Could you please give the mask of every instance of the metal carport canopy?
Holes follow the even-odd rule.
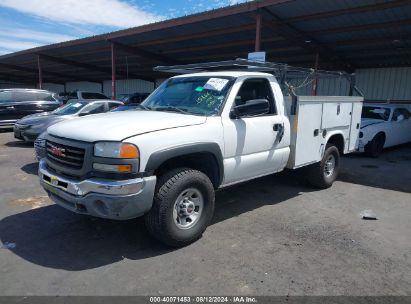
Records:
[[[341,70],[352,71],[357,68],[411,66],[411,0],[265,0],[250,2],[142,26],[91,37],[49,45],[0,56],[0,79],[32,84],[41,82],[62,83],[73,81],[101,82],[108,79],[141,79],[151,81],[166,76],[151,69],[156,65],[179,64],[246,58],[248,52],[260,49],[267,52],[267,60],[301,66],[314,66],[317,55],[321,69]]]

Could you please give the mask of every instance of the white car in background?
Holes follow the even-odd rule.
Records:
[[[395,104],[364,104],[362,112],[361,125],[358,142],[357,149],[360,152],[366,152],[369,156],[378,157],[382,152],[384,148],[411,142],[411,114],[409,105]]]

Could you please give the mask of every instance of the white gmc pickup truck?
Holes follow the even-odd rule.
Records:
[[[340,155],[354,151],[359,130],[363,97],[326,97],[304,96],[284,97],[276,79],[272,74],[249,71],[228,71],[224,72],[205,72],[180,75],[168,79],[149,96],[137,110],[99,114],[60,123],[49,127],[46,140],[47,156],[39,162],[39,182],[55,203],[74,212],[105,218],[122,220],[144,216],[148,230],[154,237],[171,246],[183,246],[200,238],[213,216],[216,189],[281,171],[287,168],[291,169],[307,166],[307,178],[312,185],[323,188],[330,187],[337,177],[340,164]]]

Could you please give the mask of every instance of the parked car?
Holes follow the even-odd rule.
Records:
[[[136,103],[138,104],[144,101],[150,94],[151,93],[135,93],[131,94],[125,94],[119,95],[118,99],[126,104]]]
[[[99,93],[82,91],[73,91],[75,92],[71,92],[59,93],[59,99],[63,101],[64,104],[68,103],[75,102],[78,100],[104,100],[111,99],[109,98],[103,94]]]
[[[34,145],[35,157],[37,161],[41,161],[39,160],[46,157],[46,143],[47,131],[46,131],[42,133],[41,133],[34,142]]]
[[[382,153],[383,149],[389,147],[409,142],[411,142],[411,113],[406,105],[397,104],[364,104],[361,117],[361,127],[358,141],[357,150],[365,153],[372,157],[377,157]]]
[[[68,120],[82,116],[106,112],[124,103],[110,100],[84,100],[67,104],[51,112],[47,112],[39,114],[29,115],[17,121],[14,126],[14,137],[28,142],[32,142],[50,126],[61,121]]]
[[[330,187],[337,177],[340,166],[340,154],[353,152],[358,135],[363,97],[346,96],[297,96],[293,98],[284,97],[279,84],[274,76],[268,73],[236,71],[224,71],[179,75],[166,81],[142,103],[141,110],[113,112],[59,123],[48,128],[46,137],[47,157],[39,162],[39,181],[54,203],[74,212],[105,218],[123,220],[144,216],[148,230],[154,237],[171,246],[183,246],[200,238],[213,217],[216,189],[281,171],[286,168],[293,169],[307,166],[307,179],[313,185],[320,188]]]
[[[16,121],[21,118],[30,114],[41,113],[54,110],[62,105],[58,99],[56,94],[45,90],[31,89],[0,89],[0,128],[12,128]]]

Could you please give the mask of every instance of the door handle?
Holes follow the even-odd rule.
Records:
[[[279,141],[280,143],[282,139],[284,134],[284,125],[279,123],[273,125],[273,131],[278,132],[278,135]]]
[[[282,124],[277,123],[273,125],[273,131],[276,131],[277,132],[281,130],[282,126]]]
[[[7,106],[6,109],[9,110],[13,110],[16,108],[13,106]]]

